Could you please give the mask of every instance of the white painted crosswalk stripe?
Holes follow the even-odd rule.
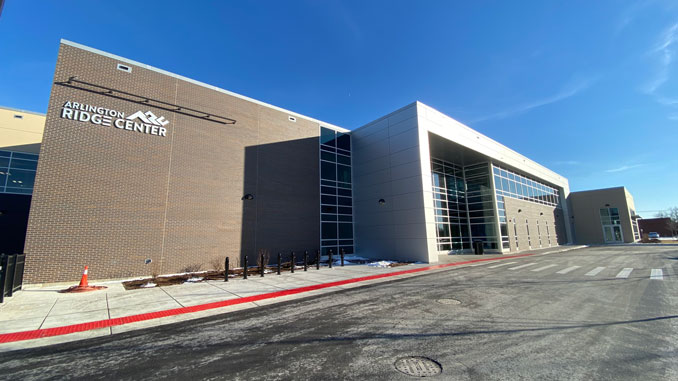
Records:
[[[558,271],[557,274],[566,274],[572,271],[581,267],[582,266],[572,266],[565,269]]]
[[[662,269],[652,269],[650,279],[653,280],[663,280],[663,273]]]
[[[536,272],[540,271],[556,266],[555,264],[552,264],[550,265],[543,266],[535,269],[533,269],[530,271]]]
[[[633,270],[633,268],[624,268],[623,270],[619,272],[616,276],[616,278],[628,278],[631,273]]]
[[[484,265],[491,263],[496,263],[492,261],[485,261],[487,262],[476,263],[469,266],[470,267],[474,267]]]
[[[585,274],[587,276],[594,276],[601,272],[601,271],[605,269],[605,267],[596,267],[596,268],[592,270]]]
[[[515,270],[524,268],[530,266],[537,264],[535,263],[528,263],[526,264],[525,264],[510,268],[507,270]]]
[[[508,263],[503,263],[487,267],[490,268],[497,268],[499,267],[508,265],[518,263],[516,262],[506,262]]]

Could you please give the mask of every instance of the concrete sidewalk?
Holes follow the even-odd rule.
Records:
[[[441,258],[441,265],[417,264],[385,268],[363,265],[335,266],[331,269],[324,265],[319,271],[314,267],[305,272],[299,269],[294,273],[268,274],[264,277],[250,275],[249,279],[232,278],[227,281],[206,281],[169,286],[126,291],[120,282],[90,283],[109,287],[105,290],[84,293],[68,294],[58,293],[66,286],[53,286],[27,289],[20,291],[0,305],[0,336],[6,336],[0,342],[0,352],[53,344],[107,335],[203,317],[342,290],[402,278],[419,275],[423,272],[440,271],[451,266],[472,266],[484,262],[512,258],[513,255],[458,255]],[[44,337],[40,332],[58,329],[61,327],[92,324],[75,333],[49,333],[49,337]],[[34,330],[35,339],[8,338],[6,334],[21,333]],[[130,319],[112,324],[111,320],[155,313],[159,315],[136,320]],[[555,249],[518,255],[522,256],[571,250],[578,247],[563,247]],[[231,306],[200,308],[206,304],[233,300]],[[385,276],[377,279],[364,279],[364,277]],[[163,315],[169,309],[173,313]],[[192,305],[197,312],[191,312]]]

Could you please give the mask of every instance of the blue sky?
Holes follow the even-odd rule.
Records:
[[[640,1],[309,1],[51,1],[7,0],[0,21],[0,105],[41,112],[46,111],[60,37],[202,81],[350,129],[357,127],[418,99],[567,177],[573,191],[625,185],[634,196],[637,209],[645,217],[651,217],[655,211],[678,205],[678,64],[678,2],[672,0]]]

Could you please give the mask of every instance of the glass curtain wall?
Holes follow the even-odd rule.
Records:
[[[465,249],[471,249],[468,221],[468,214],[466,198],[466,190],[463,173],[463,168],[455,164],[432,158],[432,176],[434,204],[434,210],[436,222],[437,243],[439,251],[447,251],[460,252]]]
[[[462,166],[432,157],[431,165],[432,171],[432,185],[436,223],[437,243],[439,251],[451,251],[455,253],[460,253],[471,248],[471,243],[476,240],[483,241],[485,249],[497,249],[498,245],[493,200],[492,188],[489,167],[489,163],[484,163]]]
[[[326,256],[331,248],[335,255],[343,248],[346,254],[354,253],[354,243],[352,197],[351,152],[351,142],[350,135],[326,128],[321,127],[319,142],[320,146],[320,170],[321,178],[320,183],[321,205],[321,253]]]
[[[516,173],[501,167],[493,165],[493,173],[500,229],[501,233],[502,249],[509,249],[509,243],[508,228],[505,207],[504,198],[508,197],[539,204],[550,206],[561,209],[559,191],[555,188],[533,179]],[[548,239],[550,243],[550,230],[548,230]]]
[[[0,193],[32,194],[37,167],[38,155],[36,154],[0,150]]]
[[[498,249],[498,236],[496,226],[496,220],[492,188],[492,180],[490,176],[490,163],[481,163],[464,167],[464,174],[467,187],[467,194],[469,217],[472,241],[483,240],[485,249]]]

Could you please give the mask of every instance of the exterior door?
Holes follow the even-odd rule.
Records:
[[[608,226],[603,226],[604,236],[606,243],[623,243],[623,235],[620,226],[616,225],[606,225]]]

